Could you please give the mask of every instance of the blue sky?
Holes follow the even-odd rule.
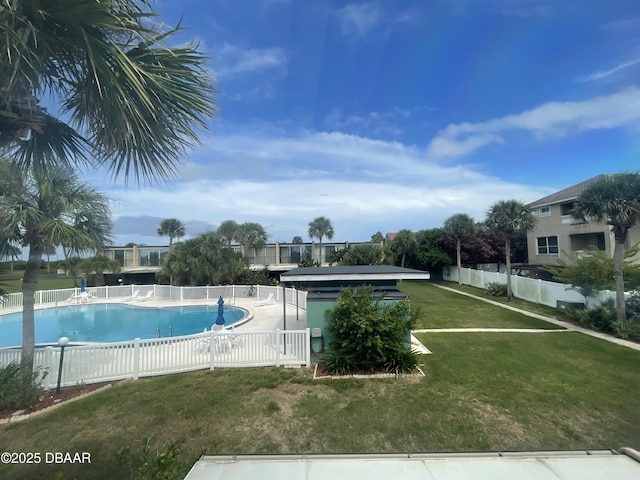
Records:
[[[161,218],[176,217],[185,222],[190,236],[213,228],[226,219],[258,222],[266,226],[272,241],[290,241],[295,234],[307,239],[308,222],[321,214],[333,220],[336,241],[366,241],[374,232],[439,227],[448,216],[464,211],[480,221],[493,201],[513,198],[529,202],[598,174],[637,170],[640,141],[640,6],[636,0],[397,0],[354,2],[303,0],[168,0],[155,4],[163,21],[172,26],[182,18],[182,40],[196,39],[211,60],[209,66],[219,92],[219,111],[209,133],[202,134],[202,146],[187,155],[176,179],[159,186],[123,186],[122,182],[106,182],[98,171],[88,177],[114,200],[115,242],[164,243],[154,232]]]

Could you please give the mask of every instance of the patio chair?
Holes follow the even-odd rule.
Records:
[[[135,290],[132,295],[123,298],[122,300],[125,301],[129,301],[134,300],[139,298],[139,296],[140,290]]]
[[[154,291],[151,290],[147,291],[146,295],[141,297],[139,295],[135,301],[140,302],[142,302],[150,299],[153,298],[153,292]]]
[[[275,303],[275,301],[273,293],[270,293],[266,299],[260,300],[256,302],[255,302],[254,306],[263,306],[273,304]]]

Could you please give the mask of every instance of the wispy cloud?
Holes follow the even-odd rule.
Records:
[[[369,135],[386,135],[397,136],[403,133],[401,123],[411,116],[411,112],[405,109],[395,108],[390,111],[384,112],[370,112],[366,114],[356,115],[357,114],[345,115],[341,109],[335,108],[332,112],[325,117],[324,122],[331,129],[361,132],[368,132]]]
[[[339,19],[342,33],[346,38],[359,39],[364,37],[377,26],[380,24],[383,18],[383,12],[376,4],[370,3],[362,4],[349,4],[342,8],[338,9],[336,13]]]
[[[597,81],[606,79],[620,72],[636,65],[640,64],[640,57],[632,60],[621,63],[614,67],[608,70],[600,71],[595,72],[587,76],[579,81],[586,82]]]
[[[244,49],[236,46],[225,43],[216,51],[215,66],[215,71],[218,76],[226,77],[279,68],[285,68],[289,59],[285,49],[278,47]]]
[[[530,110],[478,123],[467,123],[451,124],[439,132],[429,145],[427,151],[428,158],[435,159],[464,157],[487,145],[506,142],[505,135],[512,131],[522,131],[532,135],[539,140],[552,137],[564,136],[568,133],[615,128],[640,122],[640,90],[635,86],[614,94],[596,97],[578,102],[549,102]]]

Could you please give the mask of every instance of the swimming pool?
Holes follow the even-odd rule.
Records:
[[[134,306],[125,304],[106,303],[102,304],[76,305],[35,310],[35,343],[56,343],[60,337],[66,336],[73,342],[115,342],[132,340],[136,338],[147,339],[151,338],[187,335],[202,332],[205,328],[210,329],[217,317],[218,306],[187,306],[158,308]],[[22,312],[0,316],[0,347],[17,346],[22,343]],[[224,305],[225,327],[236,323],[248,315],[247,309]]]

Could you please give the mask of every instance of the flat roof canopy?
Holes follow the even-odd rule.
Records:
[[[621,449],[623,454],[612,451],[577,451],[450,454],[428,454],[332,455],[275,455],[203,456],[192,468],[184,480],[257,480],[276,479],[309,480],[341,480],[362,479],[381,480],[400,478],[404,480],[465,480],[469,479],[488,480],[600,480],[614,479],[640,480],[640,464],[637,460],[638,452],[631,449]]]
[[[341,281],[361,281],[365,282],[369,281],[390,280],[427,280],[431,278],[429,272],[393,266],[383,265],[360,265],[356,266],[307,267],[301,267],[293,269],[279,276],[282,282],[318,282]]]

